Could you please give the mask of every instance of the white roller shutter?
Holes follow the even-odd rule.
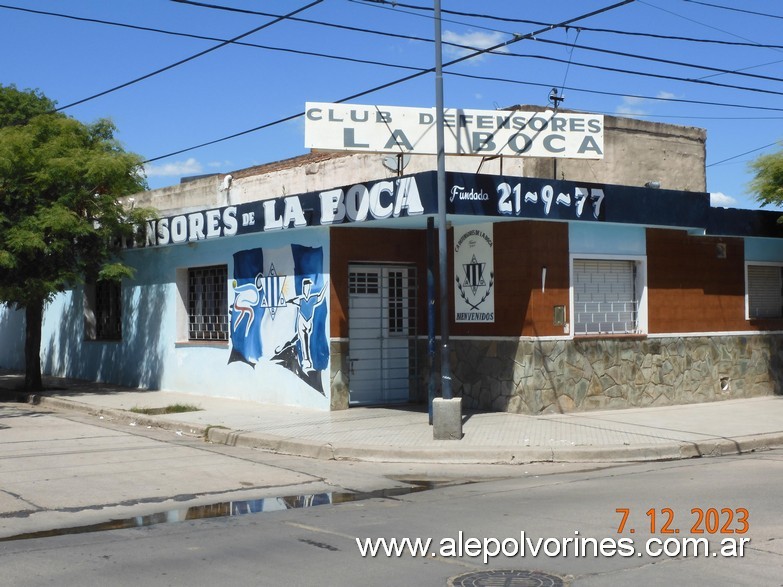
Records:
[[[637,331],[638,303],[635,285],[635,262],[622,260],[575,259],[573,264],[574,292],[574,310],[575,334],[633,333]]]
[[[749,318],[764,318],[781,317],[783,313],[783,280],[781,276],[781,267],[768,265],[748,265],[748,306]]]

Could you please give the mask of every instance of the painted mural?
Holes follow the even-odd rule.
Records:
[[[325,395],[321,373],[328,368],[329,348],[326,326],[328,314],[327,302],[328,282],[323,273],[323,248],[293,245],[272,249],[251,249],[234,253],[233,297],[230,328],[232,347],[229,363],[239,361],[253,366],[264,360],[290,371],[319,393]]]

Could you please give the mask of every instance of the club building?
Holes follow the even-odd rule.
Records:
[[[452,386],[466,408],[536,414],[700,402],[780,393],[783,376],[783,232],[776,213],[710,207],[705,178],[706,135],[702,129],[607,116],[600,119],[601,159],[502,156],[482,157],[448,156],[446,177]],[[155,207],[160,216],[149,223],[144,240],[124,252],[125,261],[137,270],[132,281],[89,284],[57,296],[45,311],[41,351],[44,373],[138,386],[331,410],[355,406],[426,401],[431,362],[427,329],[439,310],[428,302],[428,282],[437,283],[437,245],[427,224],[437,213],[435,158],[431,155],[392,156],[375,153],[317,152],[227,174],[184,179],[181,184],[136,195],[126,205]],[[0,368],[23,369],[24,313],[0,307]],[[345,132],[344,138],[360,145],[362,137]]]

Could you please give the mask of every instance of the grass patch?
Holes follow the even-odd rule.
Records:
[[[157,415],[181,413],[197,411],[201,411],[201,408],[195,405],[189,404],[172,404],[167,406],[159,408],[146,408],[134,407],[130,409],[131,412],[140,414],[151,415]]]

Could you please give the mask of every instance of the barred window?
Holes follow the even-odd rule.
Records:
[[[377,295],[379,292],[379,275],[377,271],[369,271],[367,272],[358,271],[354,272],[351,272],[349,278],[349,294],[356,294]]]
[[[227,265],[188,269],[188,340],[203,341],[227,341],[229,332],[228,325],[227,278]]]
[[[86,340],[95,341],[118,341],[122,339],[122,290],[120,281],[99,281],[92,283],[87,283],[84,288],[84,328]]]
[[[121,286],[120,282],[114,281],[98,281],[95,285],[95,340],[120,340],[122,337],[121,320]]]

